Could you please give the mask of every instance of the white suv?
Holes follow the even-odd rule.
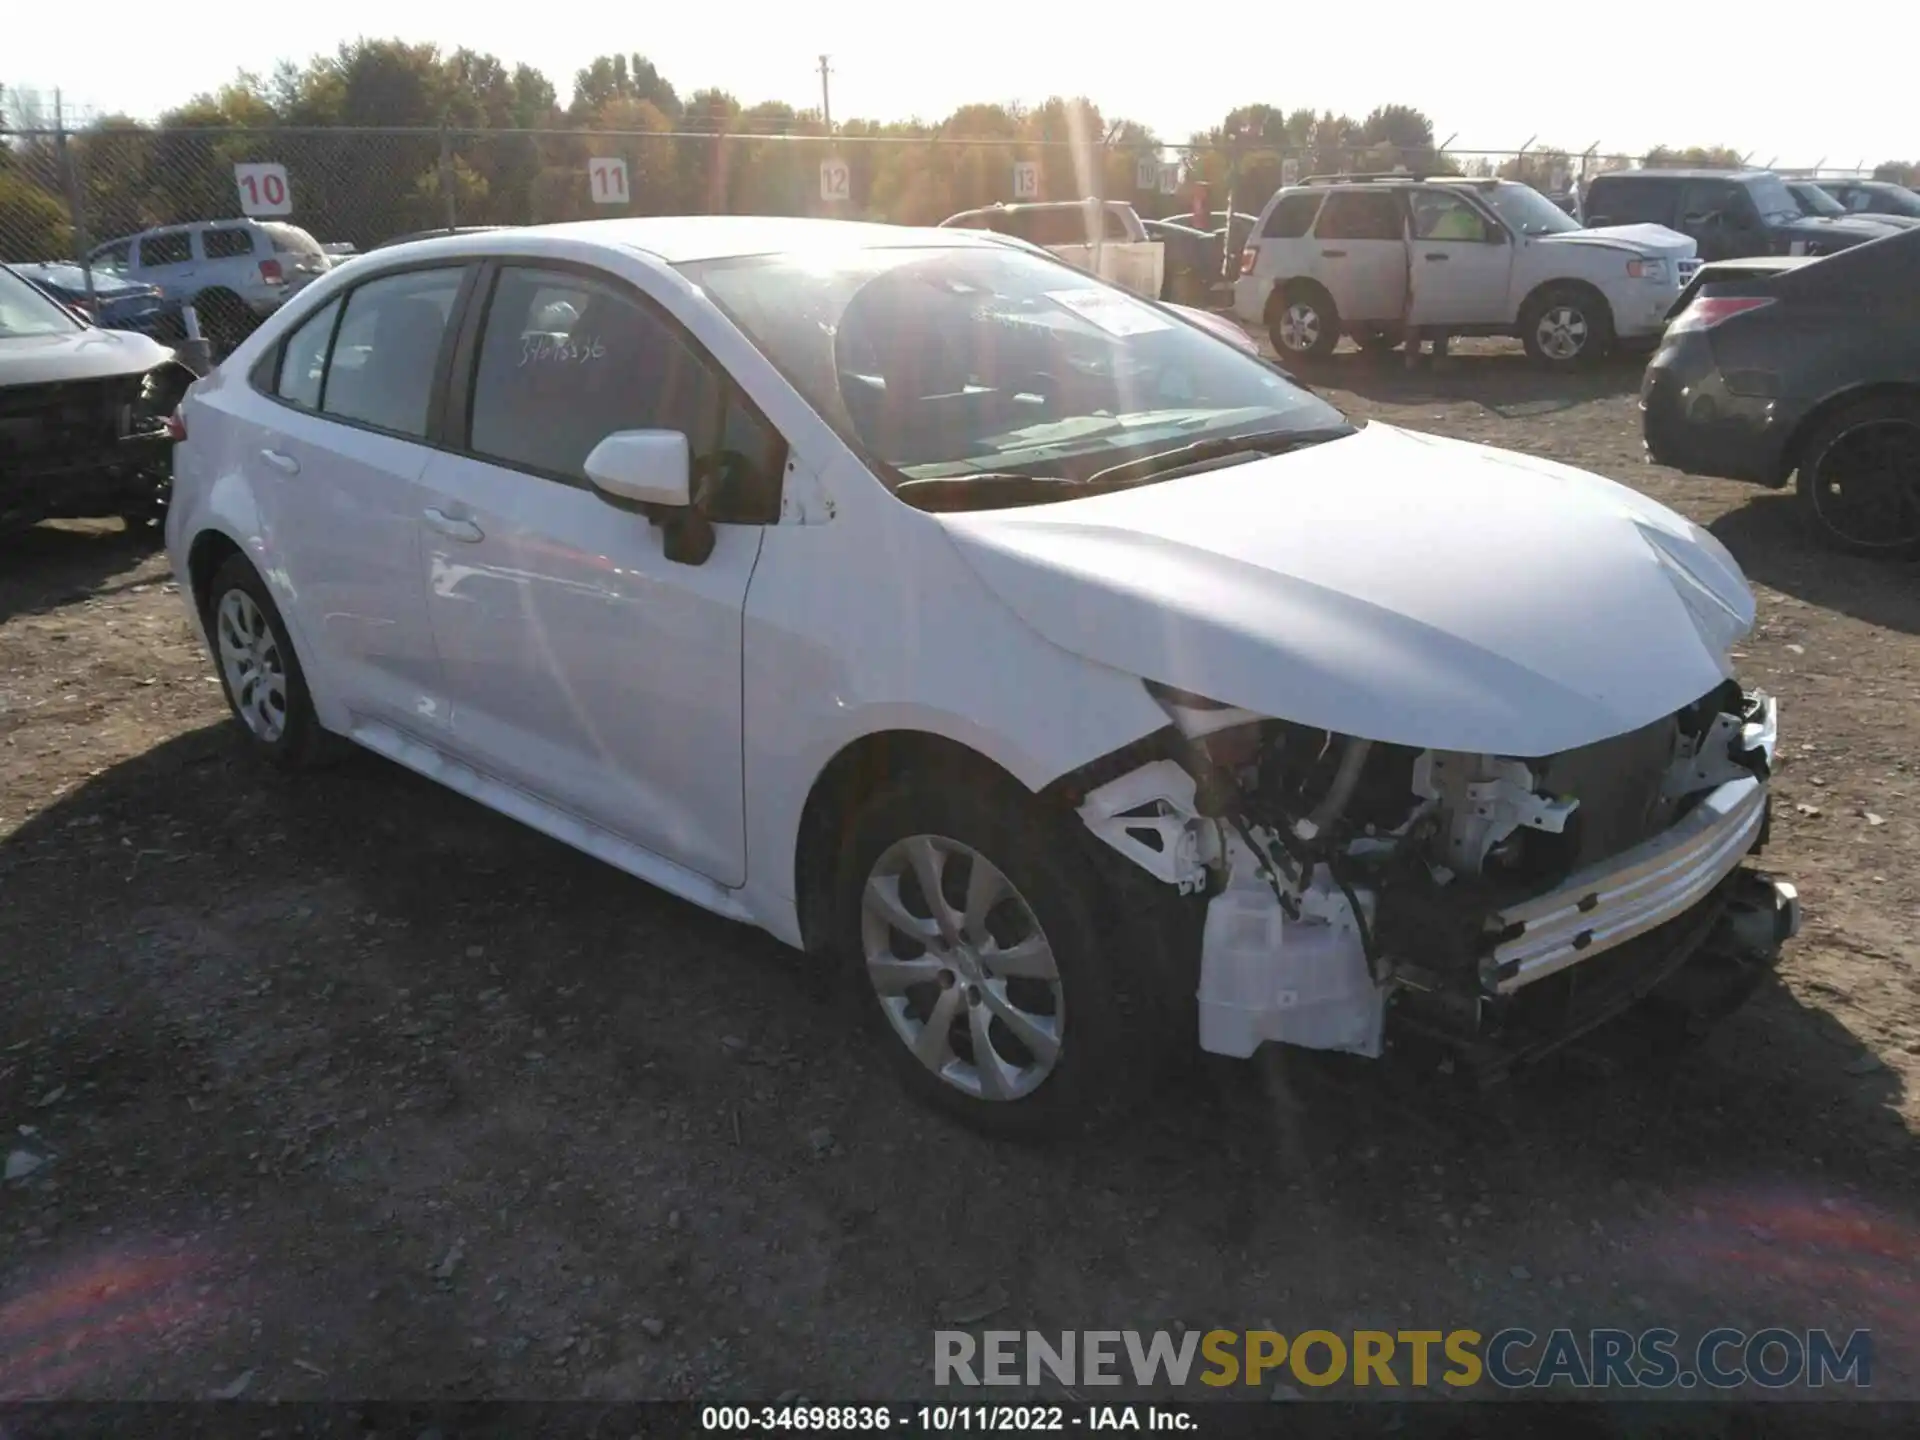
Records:
[[[306,230],[283,222],[236,219],[156,228],[98,246],[87,257],[93,269],[157,286],[171,303],[193,306],[216,354],[225,354],[290,297],[330,268],[329,256]]]
[[[1329,355],[1344,332],[1366,349],[1390,350],[1402,340],[1406,323],[1459,335],[1518,335],[1535,361],[1562,368],[1604,355],[1618,341],[1656,341],[1668,310],[1697,263],[1695,241],[1658,225],[1635,225],[1588,229],[1530,186],[1507,181],[1379,175],[1317,178],[1279,191],[1269,201],[1241,258],[1233,308],[1243,323],[1266,326],[1278,352],[1299,358]]]
[[[843,967],[852,1001],[912,1086],[984,1127],[1032,1132],[1119,1104],[1169,1039],[1240,1057],[1269,1042],[1379,1056],[1395,1026],[1456,1042],[1474,1074],[1541,1054],[1655,990],[1704,1020],[1764,979],[1798,917],[1792,892],[1744,866],[1765,836],[1775,703],[1729,679],[1755,603],[1731,556],[1710,533],[1620,485],[1558,464],[1374,424],[1358,429],[1267,361],[1023,243],[964,230],[705,215],[604,221],[432,239],[370,253],[322,280],[192,388],[179,414],[169,552],[248,746],[289,768],[353,741],[689,900]],[[641,936],[609,964],[671,964]]]

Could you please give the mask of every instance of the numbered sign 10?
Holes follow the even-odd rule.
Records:
[[[594,203],[605,205],[625,205],[630,199],[627,164],[623,158],[593,158],[588,163],[588,174],[591,197]]]
[[[844,203],[850,201],[850,168],[844,160],[834,158],[822,161],[820,168],[820,192],[822,201],[832,203]]]
[[[292,213],[291,189],[286,168],[281,163],[238,163],[234,167],[236,186],[242,213],[248,216],[284,216]]]
[[[1159,181],[1160,162],[1157,156],[1149,154],[1138,157],[1136,164],[1136,189],[1150,192],[1157,188]]]
[[[1035,200],[1039,198],[1040,190],[1040,178],[1038,162],[1022,161],[1015,164],[1013,168],[1013,193],[1015,200]]]

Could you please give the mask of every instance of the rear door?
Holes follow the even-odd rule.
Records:
[[[1511,282],[1516,250],[1505,228],[1495,223],[1464,196],[1443,186],[1415,188],[1411,196],[1411,247],[1412,323],[1417,326],[1496,325],[1510,323],[1516,311]]]
[[[135,265],[139,278],[158,287],[169,300],[188,300],[199,286],[197,261],[194,254],[191,232],[185,227],[151,232],[138,237],[135,250]]]
[[[1695,239],[1703,262],[1762,253],[1768,248],[1759,217],[1746,188],[1730,180],[1718,178],[1701,178],[1686,180],[1682,192],[1679,230]]]
[[[1402,192],[1384,187],[1354,187],[1335,190],[1322,205],[1313,234],[1318,248],[1308,252],[1315,265],[1315,275],[1333,296],[1344,329],[1365,323],[1398,323],[1402,318],[1406,295],[1408,259],[1405,205]]]
[[[355,725],[375,724],[434,744],[447,728],[448,712],[426,612],[422,560],[420,477],[426,466],[435,380],[450,361],[449,318],[471,266],[443,264],[380,274],[324,306],[289,333],[276,369],[255,379],[274,399],[255,407],[259,419],[243,457],[262,516],[268,551],[308,618],[307,643]]]

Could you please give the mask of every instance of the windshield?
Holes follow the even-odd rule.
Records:
[[[1515,183],[1487,187],[1479,192],[1512,230],[1523,235],[1542,235],[1562,233],[1582,229],[1580,222],[1532,187]]]
[[[1912,217],[1920,217],[1920,195],[1909,189],[1893,184],[1872,187],[1864,190],[1867,203],[1859,208],[1866,213],[1890,214]]]
[[[886,483],[1014,473],[1082,478],[1113,464],[1198,440],[1257,433],[1322,431],[1345,425],[1342,415],[1261,361],[1163,310],[1030,250],[997,246],[866,249],[695,263],[681,267],[841,434],[872,461]]]
[[[83,328],[77,320],[40,290],[5,267],[0,266],[0,339],[69,333]]]
[[[1840,215],[1847,213],[1844,207],[1818,185],[1811,182],[1793,182],[1787,187],[1797,202],[1800,213],[1813,216]]]
[[[1757,210],[1763,218],[1790,220],[1800,218],[1802,209],[1779,176],[1768,174],[1753,178],[1747,182],[1748,192]]]

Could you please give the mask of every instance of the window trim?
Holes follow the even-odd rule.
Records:
[[[1271,205],[1257,222],[1253,238],[1255,242],[1271,240],[1277,243],[1312,239],[1328,194],[1306,188],[1292,191],[1284,190],[1276,194]],[[1281,211],[1291,201],[1305,201],[1312,207],[1305,226],[1299,233],[1293,235],[1270,233],[1269,228]]]
[[[561,257],[498,253],[479,258],[473,293],[466,308],[447,367],[443,403],[435,418],[436,447],[447,453],[543,481],[583,490],[609,503],[615,503],[585,477],[551,471],[472,449],[470,432],[482,337],[497,294],[500,272],[511,268],[577,276],[621,292],[668,330],[717,381],[719,403],[707,419],[712,433],[706,448],[715,450],[724,431],[729,404],[740,403],[778,444],[774,501],[767,517],[751,519],[709,514],[713,524],[772,525],[779,521],[792,451],[789,439],[699,338],[653,296],[624,276],[590,263]],[[690,453],[697,457],[703,450],[689,434]]]
[[[1410,193],[1406,219],[1406,232],[1410,243],[1472,243],[1488,245],[1510,243],[1512,230],[1488,202],[1484,202],[1464,186],[1426,184],[1414,187]],[[1442,196],[1457,201],[1480,219],[1486,231],[1480,240],[1470,241],[1454,237],[1421,237],[1415,234],[1418,198],[1421,194]]]
[[[471,255],[413,260],[356,279],[353,283],[320,300],[293,320],[273,344],[272,384],[263,389],[249,372],[250,387],[256,394],[297,414],[373,434],[438,449],[449,449],[436,440],[436,429],[443,412],[455,342],[461,330],[481,264]],[[439,270],[457,270],[462,274],[455,292],[430,383],[425,433],[418,435],[399,432],[318,408],[300,406],[280,395],[277,387],[287,345],[292,336],[325,307],[338,301],[340,306],[327,342],[318,406],[324,406],[334,346],[352,296],[372,283],[405,274]]]
[[[257,246],[258,232],[250,226],[225,223],[204,226],[193,233],[193,245],[199,259],[211,262],[255,257],[258,253]],[[208,237],[216,233],[244,235],[247,241],[247,251],[232,254],[214,255],[208,252],[206,241]]]

